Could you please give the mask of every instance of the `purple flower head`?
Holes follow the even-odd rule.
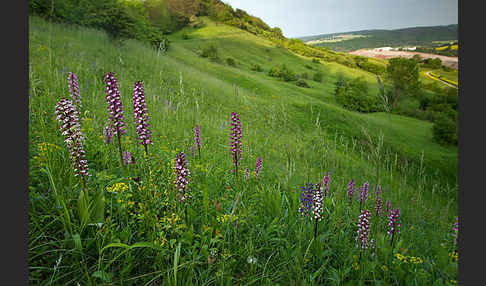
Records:
[[[301,199],[301,207],[299,208],[299,212],[304,216],[305,216],[311,212],[313,204],[314,193],[315,191],[313,183],[309,183],[305,185],[307,186],[301,187],[300,201]]]
[[[259,179],[261,169],[263,161],[261,157],[258,157],[256,161],[255,174],[256,178]]]
[[[149,128],[150,128],[148,112],[143,89],[143,85],[142,81],[137,81],[134,85],[133,95],[134,117],[134,121],[136,125],[136,129],[138,136],[139,144],[144,145],[152,144],[151,138],[152,134]]]
[[[370,223],[371,215],[369,211],[367,210],[362,210],[362,211],[359,217],[358,227],[356,239],[357,247],[361,248],[362,249],[366,249],[368,248],[368,244],[370,232]]]
[[[366,182],[360,187],[360,191],[358,199],[360,203],[360,204],[368,200],[369,187],[369,183],[367,182]]]
[[[105,126],[104,131],[103,137],[104,137],[105,144],[109,145],[112,141],[113,134],[111,124]]]
[[[105,88],[106,96],[106,101],[108,104],[109,116],[109,120],[112,122],[114,134],[118,134],[121,135],[126,133],[125,126],[122,103],[120,98],[120,94],[117,82],[113,72],[111,72],[105,75],[106,90]]]
[[[178,189],[179,199],[179,201],[184,202],[186,201],[187,195],[190,199],[190,195],[186,193],[186,187],[189,182],[188,180],[190,176],[190,172],[188,168],[187,167],[187,161],[184,152],[179,152],[176,156],[174,160],[175,165],[174,168],[175,169],[176,177],[175,184]]]
[[[71,97],[73,102],[74,102],[79,113],[81,109],[81,97],[78,82],[77,76],[73,72],[69,72],[68,75],[68,86]]]
[[[79,117],[78,112],[74,106],[73,102],[64,98],[56,103],[55,110],[56,118],[61,124],[59,128],[65,139],[70,155],[70,159],[74,170],[75,176],[81,175],[83,177],[90,176],[88,169],[85,152],[82,143],[83,139],[83,135],[80,130]]]
[[[400,232],[400,221],[399,208],[394,208],[391,213],[389,217],[389,221],[388,225],[389,229],[388,233],[391,234]]]
[[[352,179],[348,184],[348,188],[347,195],[349,199],[349,202],[352,202],[354,195],[354,194],[356,190],[356,185],[354,179]]]
[[[327,174],[323,177],[321,187],[323,190],[325,187],[325,194],[326,196],[330,196],[330,192],[329,190],[331,179],[328,171]]]
[[[233,163],[235,168],[233,171],[236,172],[240,161],[241,160],[242,148],[241,140],[242,136],[242,131],[240,119],[240,115],[237,115],[239,114],[233,112],[231,116],[231,126],[230,131],[231,129],[230,138],[230,147],[232,154],[233,159]]]
[[[201,147],[201,143],[200,126],[198,125],[196,125],[194,129],[194,146],[198,149],[202,148]]]
[[[453,235],[456,239],[455,238],[456,245],[458,242],[458,232],[459,228],[458,217],[457,215],[456,218],[455,223],[454,223],[452,228],[453,234]]]
[[[380,216],[382,214],[383,210],[383,202],[381,197],[377,197],[375,205],[375,210],[376,216]]]
[[[390,200],[386,200],[386,204],[385,202],[386,208],[386,212],[388,216],[391,214],[392,207],[391,202]]]
[[[135,160],[131,153],[128,151],[124,151],[123,154],[123,160],[125,165],[131,164],[135,164]]]

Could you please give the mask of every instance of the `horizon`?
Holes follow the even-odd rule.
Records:
[[[413,28],[417,28],[436,27],[443,26],[458,25],[458,23],[454,23],[450,24],[435,25],[429,26],[430,25],[419,26],[409,26],[398,28],[391,29],[375,28],[368,28],[357,30],[344,31],[328,33],[315,34],[311,35],[306,35],[294,37],[295,38],[309,37],[323,35],[340,34],[353,32],[370,31],[382,30],[391,31],[407,29]]]
[[[223,0],[234,9],[239,8],[251,15],[260,18],[271,27],[279,27],[286,38],[295,38],[327,34],[345,33],[366,30],[393,30],[417,27],[444,26],[458,24],[458,0],[430,0],[425,2],[416,0],[403,0],[391,2],[383,0],[372,0],[365,2],[360,2],[351,0],[331,1],[305,0],[300,1],[284,0],[279,1],[269,0],[262,2],[255,0]]]

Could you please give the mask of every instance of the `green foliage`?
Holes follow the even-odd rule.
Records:
[[[185,40],[189,39],[189,35],[185,32],[183,32],[181,36],[182,39]]]
[[[367,82],[361,77],[359,77],[352,80],[339,79],[336,83],[335,95],[337,102],[347,109],[366,113],[380,111],[380,107],[379,105],[378,98],[369,94]]]
[[[210,45],[203,48],[201,54],[202,57],[208,58],[212,60],[216,60],[219,59],[218,51],[217,47],[213,44],[210,44]]]
[[[280,69],[276,66],[275,66],[270,69],[269,68],[268,74],[269,76],[274,77],[280,77]]]
[[[280,64],[282,65],[272,67],[268,72],[268,75],[272,77],[278,77],[287,82],[296,80],[297,78],[296,74],[291,70],[288,68],[286,64]]]
[[[312,71],[313,67],[311,65],[307,64],[305,64],[304,67],[308,69],[311,69]]]
[[[228,57],[227,59],[226,57],[226,61],[225,59],[227,65],[234,67],[236,66],[236,62],[234,58],[230,57]]]
[[[322,82],[323,80],[323,73],[321,71],[317,71],[317,72],[313,74],[312,80],[318,82]]]
[[[289,81],[293,81],[297,79],[295,73],[291,70],[288,68],[286,64],[282,64],[280,67],[279,73],[281,78],[285,81],[287,82]]]
[[[439,144],[446,145],[457,145],[458,140],[457,131],[457,123],[448,116],[441,114],[436,120],[435,124],[433,126],[433,137]]]
[[[410,59],[400,57],[396,58],[389,59],[389,63],[386,69],[386,77],[389,82],[393,85],[395,95],[392,106],[395,107],[398,100],[400,96],[411,96],[416,95],[419,91],[420,87],[419,74],[419,69],[418,65],[414,59]]]
[[[308,79],[309,77],[308,73],[306,72],[302,72],[298,77],[301,79]]]
[[[312,61],[314,63],[320,63],[320,60],[317,58],[313,58]]]
[[[427,58],[422,61],[423,63],[423,67],[434,69],[440,69],[442,66],[442,62],[440,58]]]
[[[259,72],[263,71],[262,67],[258,64],[255,63],[251,65],[251,70]]]
[[[296,85],[300,87],[310,88],[310,87],[307,82],[303,79],[299,79],[296,81]]]

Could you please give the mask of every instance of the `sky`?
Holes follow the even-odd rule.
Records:
[[[249,14],[260,18],[271,27],[280,27],[286,38],[343,32],[373,29],[397,29],[409,27],[446,25],[458,23],[458,0],[222,0],[234,8],[238,8],[244,10]]]

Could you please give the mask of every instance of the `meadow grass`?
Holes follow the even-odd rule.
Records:
[[[29,21],[29,279],[33,284],[144,285],[353,285],[361,284],[412,285],[450,284],[457,279],[457,262],[449,256],[454,247],[450,229],[457,213],[457,148],[443,147],[433,142],[430,122],[389,114],[359,114],[342,109],[333,99],[333,88],[338,71],[352,77],[365,72],[346,68],[334,63],[314,64],[253,35],[225,25],[211,23],[188,34],[190,39],[184,40],[176,33],[171,36],[171,45],[168,53],[159,53],[136,41],[129,40],[120,45],[99,31],[66,25],[49,23],[32,16]],[[71,71],[78,76],[83,105],[81,112],[81,124],[89,169],[88,194],[94,200],[99,195],[104,209],[102,222],[83,223],[78,213],[81,184],[70,166],[69,155],[54,114],[54,106],[61,97],[69,98],[66,74]],[[391,247],[386,216],[372,217],[372,236],[376,242],[375,249],[361,253],[355,244],[359,206],[355,199],[350,206],[345,195],[350,179],[356,180],[357,189],[365,182],[382,187],[382,197],[401,209],[401,232]],[[116,73],[125,112],[127,134],[122,136],[122,146],[136,158],[136,164],[121,168],[115,144],[104,143],[103,131],[108,121],[104,75],[111,71]],[[309,182],[318,183],[328,171],[331,178],[331,196],[324,198],[324,215],[315,238],[313,221],[299,214],[300,188]],[[143,79],[154,144],[148,147],[150,170],[144,169],[144,149],[137,144],[132,103],[133,83]],[[265,72],[270,66],[284,63],[297,72],[308,71],[304,64],[311,64],[324,72],[324,83],[308,81],[312,88],[306,89],[267,76]],[[228,144],[231,111],[241,115],[243,153],[240,178],[235,183]],[[180,150],[186,154],[191,177],[188,187],[192,197],[185,206],[176,200],[174,181],[174,157]],[[197,49],[211,43],[217,46],[221,58],[234,57],[238,66],[232,67],[197,56]],[[190,152],[195,124],[201,125],[201,157]],[[254,176],[257,157],[264,158],[260,180]],[[406,262],[397,254],[422,258],[422,263]],[[266,70],[260,73],[249,70],[252,63],[259,63]],[[374,200],[371,196],[364,206],[374,213]],[[250,179],[242,179],[245,166],[252,171]],[[370,84],[374,75],[367,74]]]

